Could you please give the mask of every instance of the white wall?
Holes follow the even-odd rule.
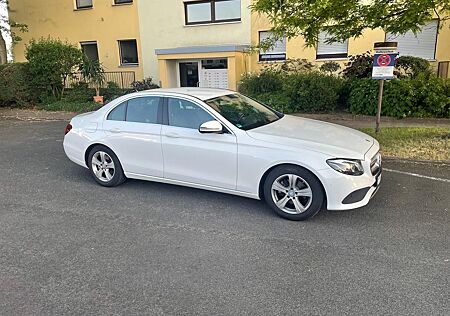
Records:
[[[251,28],[250,12],[249,7],[251,0],[241,0],[241,22],[235,23],[214,24],[190,26],[185,26],[184,4],[182,0],[139,0],[139,7],[140,31],[142,50],[142,58],[144,69],[144,76],[153,76],[155,82],[159,81],[158,67],[157,58],[155,54],[155,49],[210,45],[237,44],[250,44]]]

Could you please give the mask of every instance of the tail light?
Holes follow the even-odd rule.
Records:
[[[70,131],[72,129],[72,125],[69,123],[68,125],[67,123],[67,127],[66,125],[64,132],[66,136]]]

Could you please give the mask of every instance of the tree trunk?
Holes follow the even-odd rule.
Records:
[[[7,50],[6,43],[3,37],[3,35],[0,30],[0,64],[4,64],[7,63]]]

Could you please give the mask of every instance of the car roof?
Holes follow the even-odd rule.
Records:
[[[157,93],[169,93],[177,95],[186,95],[194,97],[202,100],[206,100],[225,95],[237,93],[235,91],[223,89],[204,88],[186,87],[184,88],[167,88],[147,90],[146,92]]]

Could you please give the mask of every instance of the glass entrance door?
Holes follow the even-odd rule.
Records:
[[[179,62],[180,82],[180,87],[198,87],[199,85],[199,63],[197,62]]]

